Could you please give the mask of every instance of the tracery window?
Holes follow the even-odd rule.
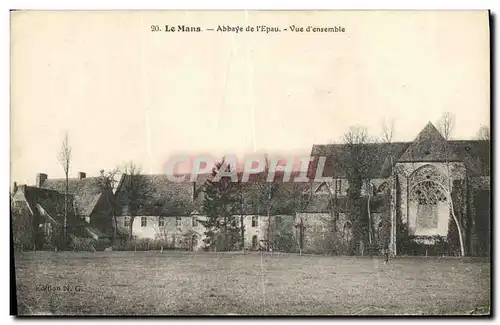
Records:
[[[411,193],[411,197],[410,197],[413,202],[417,202],[420,205],[432,204],[433,205],[437,204],[441,202],[446,202],[446,196],[442,189],[440,185],[435,183],[437,182],[429,180],[430,181],[423,181],[416,184],[413,188]]]
[[[412,183],[415,184],[422,181],[429,180],[440,183],[441,184],[446,184],[446,179],[444,175],[438,170],[438,168],[432,165],[424,165],[415,171],[411,176]]]
[[[426,165],[416,171],[412,176],[411,182],[412,186],[409,197],[410,201],[417,204],[416,211],[416,227],[421,230],[428,229],[434,229],[438,227],[439,206],[447,203],[447,196],[443,186],[445,183],[445,178],[436,167],[430,165]]]

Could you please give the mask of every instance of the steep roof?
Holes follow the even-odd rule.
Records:
[[[83,179],[73,178],[68,179],[68,191],[74,198],[77,214],[80,215],[87,216],[91,214],[95,207],[102,193],[97,183],[97,177],[92,177]],[[55,190],[61,193],[65,193],[66,185],[66,181],[63,177],[58,179],[46,179],[42,185],[43,189]]]
[[[430,121],[401,156],[399,160],[400,162],[427,161],[458,161],[460,160],[453,150],[447,145],[447,142],[433,124]]]
[[[23,185],[18,188],[18,192],[14,194],[13,201],[25,201],[30,210],[33,214],[48,218],[52,221],[61,225],[64,223],[65,201],[65,196],[57,191]],[[67,209],[68,215],[67,222],[74,224],[77,220],[74,211],[73,196],[69,194],[67,204],[68,204]]]

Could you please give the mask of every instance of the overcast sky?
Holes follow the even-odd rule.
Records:
[[[66,130],[69,134],[73,155],[70,175],[83,171],[90,176],[98,174],[100,169],[110,169],[126,161],[134,161],[147,173],[161,173],[163,165],[172,154],[184,153],[220,155],[224,153],[240,154],[258,151],[308,154],[313,144],[337,142],[350,125],[365,125],[374,136],[379,135],[381,121],[395,119],[395,141],[411,141],[429,121],[435,122],[445,110],[456,114],[455,139],[473,139],[480,125],[489,125],[489,38],[487,12],[236,12],[198,12],[91,13],[75,12],[14,12],[12,19],[11,149],[12,181],[34,184],[36,172],[46,172],[50,178],[65,175],[56,157]],[[266,25],[284,28],[290,25],[328,27],[342,24],[346,33],[219,33],[206,31],[201,33],[177,33],[151,32],[151,24],[187,25],[215,28],[219,25]]]

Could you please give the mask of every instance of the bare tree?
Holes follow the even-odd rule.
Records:
[[[69,181],[69,171],[71,162],[72,150],[71,146],[70,146],[68,137],[68,133],[66,132],[64,137],[60,151],[58,155],[58,159],[60,163],[63,168],[65,175],[65,193],[64,218],[63,241],[65,247],[67,243],[67,229],[68,207],[68,203]]]
[[[454,114],[446,111],[438,121],[437,123],[437,127],[440,132],[445,139],[447,141],[451,140],[452,133],[455,125],[455,118]]]
[[[478,140],[484,140],[489,141],[490,139],[490,128],[487,126],[482,125],[479,129],[476,136]]]
[[[384,120],[382,123],[382,141],[386,143],[391,143],[393,139],[394,133],[394,120],[392,119],[388,122]]]
[[[132,162],[126,163],[123,168],[124,180],[122,185],[123,193],[125,193],[129,209],[130,218],[129,233],[129,240],[131,240],[133,236],[133,225],[134,221],[141,209],[147,202],[150,197],[151,190],[148,178],[141,174],[141,168]]]
[[[396,217],[394,212],[396,192],[395,194],[396,173],[395,170],[393,153],[391,149],[391,145],[395,131],[395,124],[393,119],[388,123],[383,120],[382,127],[382,140],[386,145],[387,152],[382,153],[386,155],[390,166],[389,189],[390,214],[391,228],[389,250],[394,257],[397,253],[396,246]],[[384,242],[384,250],[386,244]]]
[[[367,128],[363,126],[357,125],[349,127],[348,131],[343,135],[343,141],[346,145],[351,146],[364,144],[368,142],[369,138]]]
[[[438,121],[438,128],[446,142],[444,150],[447,176],[446,174],[447,184],[445,184],[446,195],[448,199],[449,208],[456,225],[459,237],[461,253],[461,257],[465,255],[464,243],[462,232],[463,230],[455,214],[454,207],[452,200],[452,182],[450,172],[450,159],[451,149],[448,144],[451,139],[455,124],[455,118],[454,114],[446,111]]]

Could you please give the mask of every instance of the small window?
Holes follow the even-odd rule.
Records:
[[[165,221],[164,217],[160,216],[159,219],[159,227],[164,227],[165,225]]]
[[[197,227],[198,225],[198,221],[196,217],[192,217],[192,227]]]
[[[233,218],[232,223],[231,221],[232,227],[236,227],[237,226],[237,222],[235,218]]]
[[[257,216],[253,216],[252,219],[252,227],[258,227],[258,218]]]
[[[146,227],[147,225],[147,217],[141,217],[141,227]]]
[[[126,216],[124,218],[124,225],[125,227],[129,227],[130,225],[130,217]]]
[[[281,224],[282,220],[281,216],[276,216],[275,222],[277,223],[275,224],[279,224],[277,225]]]
[[[180,227],[181,225],[181,217],[176,217],[176,227]]]

